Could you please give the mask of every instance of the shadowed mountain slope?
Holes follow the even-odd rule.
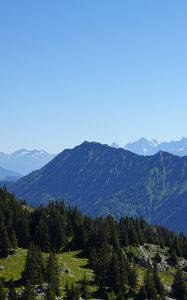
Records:
[[[111,214],[117,218],[123,215],[142,216],[151,222],[158,223],[169,227],[177,231],[182,231],[187,233],[186,217],[187,213],[187,157],[178,157],[165,152],[159,152],[153,156],[140,156],[123,149],[117,149],[97,143],[86,142],[72,149],[66,149],[40,170],[33,172],[21,179],[15,184],[14,189],[17,197],[27,200],[31,205],[45,204],[51,199],[64,200],[66,204],[75,205],[85,213],[94,216]]]

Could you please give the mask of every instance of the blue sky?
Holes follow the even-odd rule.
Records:
[[[0,151],[10,152],[20,148],[42,148],[51,152],[58,152],[67,147],[72,147],[86,140],[111,144],[114,140],[121,145],[143,136],[163,140],[178,139],[187,135],[187,29],[187,2],[183,0],[178,1],[170,0],[70,0],[62,1],[34,0],[30,1],[20,0],[0,1],[0,103],[1,115],[0,119],[1,137]]]

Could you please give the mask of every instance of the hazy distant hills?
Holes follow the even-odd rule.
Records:
[[[21,178],[22,175],[16,172],[14,172],[10,170],[5,169],[0,167],[0,181],[13,181],[11,182],[18,180],[20,178]]]
[[[19,198],[26,199],[31,205],[37,205],[41,203],[47,203],[49,199],[64,199],[67,204],[75,205],[85,213],[94,216],[111,214],[118,218],[122,215],[142,216],[151,222],[162,224],[177,231],[182,231],[187,233],[187,225],[186,221],[187,209],[187,157],[180,157],[164,152],[160,152],[153,156],[140,156],[120,148],[118,149],[97,143],[84,142],[83,144],[72,149],[65,150],[57,156],[43,168],[28,175],[18,181],[14,186],[14,191]]]
[[[47,153],[46,151],[42,150],[30,150],[22,149],[10,154],[6,154],[2,152],[0,152],[0,165],[2,168],[9,169],[15,172],[25,175],[33,171],[34,170],[39,169],[45,165],[51,160],[55,157],[55,155]]]
[[[186,156],[187,154],[187,138],[184,137],[179,141],[163,142],[161,143],[156,140],[147,140],[146,138],[142,138],[137,141],[128,144],[124,147],[125,149],[133,152],[140,155],[153,155],[157,153],[159,151],[165,151],[171,153],[175,155],[182,156]]]

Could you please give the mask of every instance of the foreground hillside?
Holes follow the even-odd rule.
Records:
[[[47,204],[49,199],[64,200],[66,204],[76,205],[83,212],[92,216],[105,215],[110,214],[119,219],[123,215],[142,217],[153,223],[161,224],[170,228],[175,231],[187,233],[186,217],[187,213],[187,157],[177,157],[165,152],[160,152],[153,156],[147,157],[137,155],[123,149],[117,149],[96,143],[85,142],[79,146],[69,150],[65,150],[54,159],[50,163],[40,170],[32,173],[18,181],[13,188],[18,198],[25,199],[32,205]]]
[[[142,219],[122,218],[117,222],[111,217],[92,219],[83,215],[76,208],[66,208],[63,203],[52,202],[46,207],[31,208],[23,202],[17,202],[14,196],[8,193],[5,188],[0,190],[0,295],[0,299],[27,300],[39,299],[51,300],[56,299],[77,300],[81,297],[85,299],[121,299],[165,299],[170,298],[182,300],[186,299],[187,261],[187,239],[182,233],[178,236],[164,228],[150,225]]]
[[[137,274],[136,290],[138,291],[144,282],[144,277],[146,273],[145,269],[146,259],[150,259],[150,263],[154,263],[154,258],[159,250],[162,259],[161,263],[158,263],[159,268],[158,275],[164,287],[167,295],[172,295],[171,288],[176,272],[178,268],[185,270],[187,266],[187,260],[180,258],[177,265],[169,264],[169,258],[170,256],[167,248],[160,248],[152,244],[145,244],[144,246],[128,247],[126,248],[126,252],[135,265]],[[65,296],[67,283],[72,284],[80,285],[80,283],[86,276],[88,288],[90,292],[89,300],[97,296],[98,290],[98,286],[94,284],[94,277],[93,270],[87,267],[88,265],[88,258],[81,258],[81,251],[70,251],[57,254],[59,270],[59,276],[60,288],[62,297]],[[0,258],[0,278],[4,278],[4,284],[8,287],[12,279],[14,283],[18,295],[23,291],[23,286],[18,282],[21,282],[22,274],[24,270],[27,253],[27,250],[23,249],[17,249],[13,255],[10,255],[6,258]],[[36,294],[36,298],[40,299],[44,299],[44,293],[40,291]],[[187,272],[183,271],[184,277],[187,283]],[[41,255],[47,260],[48,254],[44,253]],[[108,295],[108,298],[115,299],[115,296],[113,292],[113,297]]]

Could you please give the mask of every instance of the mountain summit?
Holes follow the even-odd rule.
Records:
[[[133,152],[140,155],[153,155],[157,153],[158,151],[163,150],[161,151],[166,151],[175,155],[182,156],[187,156],[187,138],[183,137],[180,141],[162,142],[158,142],[157,140],[147,140],[146,138],[142,138],[137,141],[130,143],[129,143],[124,147],[125,149]]]
[[[0,152],[0,166],[6,169],[9,169],[15,172],[25,175],[33,171],[34,170],[39,169],[45,165],[51,160],[55,157],[55,155],[47,153],[46,151],[42,150],[33,150],[21,149],[17,151],[16,151],[11,154],[6,154],[2,152]]]
[[[14,190],[18,197],[26,200],[33,205],[45,204],[51,199],[63,200],[68,204],[76,206],[85,213],[94,216],[111,214],[117,218],[122,215],[141,216],[154,223],[158,223],[169,227],[177,231],[182,231],[187,233],[186,216],[187,212],[187,157],[178,157],[168,153],[160,151],[155,156],[141,156],[122,149],[117,149],[97,143],[91,142],[85,142],[73,149],[68,149],[63,151],[44,167],[40,170],[33,172],[15,183]]]

